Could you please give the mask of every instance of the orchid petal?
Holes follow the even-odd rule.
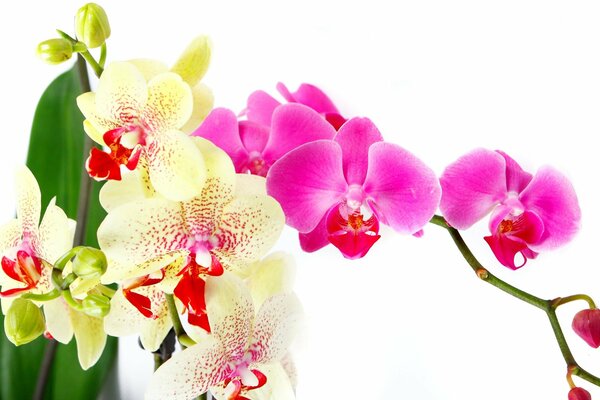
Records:
[[[509,192],[518,193],[522,192],[532,179],[532,175],[529,173],[523,170],[517,162],[505,153],[501,151],[495,151],[498,153],[505,159],[506,165],[506,171],[507,191]]]
[[[180,131],[172,130],[156,136],[154,141],[147,150],[148,164],[151,182],[154,188],[162,195],[171,200],[178,201],[186,201],[198,195],[202,190],[205,180],[204,162],[191,137]]]
[[[128,60],[127,62],[134,65],[139,71],[147,82],[156,76],[169,71],[167,65],[160,61],[149,59],[134,59],[132,60]]]
[[[269,298],[282,293],[287,293],[291,292],[295,277],[296,267],[293,259],[288,253],[278,252],[272,254],[255,264],[252,274],[249,277],[247,283],[251,293],[255,307],[258,308]]]
[[[24,236],[30,235],[37,236],[38,227],[41,211],[41,195],[39,187],[35,177],[28,168],[23,166],[17,170],[15,178],[16,205],[17,217],[20,222]]]
[[[250,369],[256,369],[265,375],[267,379],[266,384],[260,387],[243,392],[243,398],[251,400],[295,400],[296,398],[291,382],[281,364],[279,362],[266,364],[254,364],[249,366]],[[228,394],[225,389],[224,385],[220,385],[209,388],[214,398],[218,400],[229,400]]]
[[[215,235],[219,238],[219,247],[213,250],[226,269],[234,271],[244,267],[248,263],[258,260],[270,250],[279,237],[285,223],[285,216],[279,204],[273,198],[266,196],[245,196],[237,197],[225,206],[219,232]]]
[[[519,199],[528,210],[536,213],[544,224],[544,232],[539,242],[530,244],[530,248],[535,251],[551,249],[558,247],[570,241],[578,231],[581,218],[581,213],[575,191],[569,180],[561,173],[551,167],[541,167],[524,191],[520,194]]]
[[[236,177],[235,192],[234,197],[244,196],[267,196],[266,183],[266,179],[260,176],[248,174],[237,174]]]
[[[189,134],[199,127],[200,125],[205,119],[213,108],[214,104],[214,96],[211,89],[203,83],[199,83],[192,87],[193,105],[193,111],[187,123],[180,128],[184,133]]]
[[[207,306],[207,311],[212,333],[219,339],[223,346],[228,359],[238,359],[242,357],[247,347],[254,319],[254,308],[250,293],[241,279],[232,274],[225,272],[221,277],[208,277],[206,281],[205,297]]]
[[[17,245],[21,238],[22,233],[21,228],[21,224],[18,219],[14,219],[9,222],[1,226],[0,227],[0,257],[9,249]]]
[[[52,264],[72,247],[75,228],[75,221],[68,218],[62,209],[54,204],[57,199],[53,198],[47,208],[39,228],[39,245],[39,256]]]
[[[172,262],[179,254],[168,256],[170,252],[174,253],[181,249],[186,249],[188,237],[181,211],[181,204],[158,198],[132,202],[119,207],[109,213],[98,229],[98,240],[101,248],[109,261],[109,267],[106,274],[119,279],[141,276],[157,271]]]
[[[371,145],[369,152],[369,166],[363,187],[365,192],[370,199],[377,215],[381,220],[398,232],[412,234],[420,230],[431,218],[438,207],[440,196],[440,189],[437,177],[433,171],[419,159],[399,146],[389,143],[379,142]]]
[[[285,85],[281,82],[277,84],[277,89],[286,100],[290,102],[297,102],[307,106],[322,114],[332,113],[339,114],[338,110],[326,94],[316,86],[310,84],[304,83],[300,85],[296,92],[291,93]]]
[[[281,294],[269,298],[261,306],[256,318],[250,349],[252,356],[252,360],[257,363],[266,363],[279,360],[284,357],[294,337],[298,330],[302,313],[302,309],[299,301],[295,295],[291,294]]]
[[[101,145],[105,145],[103,138],[103,134],[108,131],[118,128],[120,124],[113,120],[105,118],[105,117],[98,113],[96,106],[96,94],[93,92],[87,92],[77,97],[77,104],[81,112],[87,118],[84,122],[84,130],[92,140]]]
[[[95,318],[87,315],[81,312],[70,309],[69,311],[77,344],[77,348],[78,358],[82,369],[86,370],[95,365],[102,354],[106,343],[106,334],[103,328],[103,320],[100,318]]]
[[[73,326],[72,326],[69,314],[69,305],[61,298],[60,298],[44,302],[43,307],[46,323],[46,328],[53,338],[62,344],[66,344],[70,342],[73,336]]]
[[[239,121],[239,135],[245,148],[249,152],[256,151],[260,153],[264,150],[269,138],[271,130],[268,126],[251,121]]]
[[[111,121],[118,122],[120,125],[134,122],[139,116],[139,112],[145,107],[148,97],[148,89],[143,74],[134,66],[126,62],[113,62],[105,69],[99,82],[95,97],[96,111],[98,114]]]
[[[141,116],[146,125],[153,131],[162,131],[181,128],[189,119],[192,114],[193,106],[193,98],[191,88],[183,81],[179,75],[172,73],[164,73],[153,78],[148,84],[148,99]]]
[[[327,211],[317,226],[311,231],[307,233],[299,233],[299,237],[300,245],[303,251],[308,252],[313,252],[318,250],[324,247],[330,243],[328,236],[329,234],[327,230],[327,217],[330,211]]]
[[[237,171],[241,171],[247,162],[248,158],[248,154],[244,148],[240,138],[237,119],[234,113],[230,110],[223,108],[216,108],[210,112],[204,121],[191,135],[202,137],[208,140],[225,151],[233,161]]]
[[[506,167],[506,162],[503,156],[496,152],[484,149],[476,149],[461,157],[445,169],[440,180],[442,191],[442,196],[440,208],[444,216],[450,225],[458,229],[467,229],[488,214],[496,205],[504,200],[507,196]]]
[[[119,206],[133,201],[156,197],[156,192],[152,186],[148,172],[146,167],[138,165],[138,168],[123,175],[121,181],[111,180],[106,182],[101,188],[99,196],[100,203],[107,212],[110,212]]]
[[[211,42],[208,36],[201,35],[195,38],[187,47],[171,69],[171,71],[181,76],[190,86],[194,86],[202,79],[209,67],[211,56]]]
[[[267,178],[267,192],[281,204],[286,216],[286,223],[302,233],[311,232],[319,223],[328,210],[334,205],[340,203],[343,199],[348,186],[343,175],[342,160],[342,151],[337,143],[327,140],[321,140],[303,145],[292,151],[282,158],[270,168]]]
[[[357,184],[362,185],[365,179],[368,168],[368,159],[369,149],[372,144],[383,140],[381,134],[375,125],[368,118],[353,118],[342,126],[334,139],[341,147],[343,155],[343,165],[345,177],[348,184]]]
[[[247,101],[247,106],[246,113],[248,120],[267,126],[271,126],[271,121],[274,110],[282,104],[279,102],[270,95],[262,90],[258,90],[250,94]]]
[[[188,400],[196,397],[205,392],[212,386],[224,380],[228,373],[227,360],[223,346],[217,338],[211,335],[206,337],[203,341],[176,354],[159,368],[154,374],[146,391],[145,400]]]
[[[300,104],[290,103],[276,108],[273,113],[271,128],[271,135],[263,153],[263,157],[268,164],[272,164],[287,153],[301,145],[310,142],[322,139],[333,139],[336,133],[335,129],[316,112],[309,108]]]

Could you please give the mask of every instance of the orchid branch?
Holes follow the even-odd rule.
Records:
[[[556,314],[556,309],[561,305],[571,301],[580,300],[587,301],[591,308],[596,308],[593,301],[588,295],[576,295],[563,298],[558,298],[554,300],[545,300],[526,292],[511,285],[492,274],[479,262],[469,248],[457,229],[450,226],[442,216],[435,215],[429,222],[447,230],[459,250],[469,265],[480,279],[519,299],[544,311],[549,319],[554,335],[566,364],[567,368],[571,375],[576,375],[585,380],[599,387],[600,387],[600,378],[588,372],[579,366],[572,353],[569,347]]]

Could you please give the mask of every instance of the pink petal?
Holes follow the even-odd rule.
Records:
[[[305,106],[298,104],[288,104],[278,107],[273,113],[271,129],[271,135],[263,153],[263,158],[268,164],[272,164],[287,153],[301,145],[310,142],[322,139],[332,139],[336,133],[334,128],[316,112]]]
[[[243,145],[238,128],[238,123],[236,115],[230,110],[223,108],[216,108],[208,115],[204,121],[191,135],[202,137],[209,140],[214,144],[219,147],[227,153],[233,161],[236,167],[236,171],[240,171],[247,162],[248,154]]]
[[[271,121],[274,110],[281,104],[277,100],[262,90],[259,90],[252,93],[247,100],[247,105],[246,114],[248,120],[267,126],[271,126]]]
[[[503,157],[496,152],[484,149],[477,149],[459,158],[459,159],[446,168],[440,179],[442,194],[440,208],[444,216],[450,225],[458,229],[464,229],[468,228],[488,214],[492,208],[505,199],[507,194],[506,185],[506,163]]]
[[[379,229],[379,222],[377,218],[374,214],[368,219],[364,220],[362,215],[358,213],[349,215],[345,212],[346,216],[341,214],[339,209],[346,206],[335,207],[328,213],[327,222],[328,240],[341,251],[344,257],[348,259],[358,259],[364,257],[376,241],[381,237],[378,233]]]
[[[527,210],[535,212],[543,222],[545,228],[543,235],[538,243],[532,243],[531,248],[536,251],[555,248],[569,242],[577,232],[580,224],[581,214],[574,188],[566,177],[556,170],[550,167],[542,167],[536,174],[530,183],[521,194],[519,198]]]
[[[311,231],[307,233],[299,233],[299,237],[300,245],[303,251],[308,252],[313,252],[318,250],[324,247],[330,243],[328,238],[327,225],[327,219],[328,211],[323,217],[317,226]]]
[[[253,151],[262,152],[264,149],[268,141],[270,133],[270,129],[268,126],[262,125],[252,121],[239,121],[239,136],[247,152],[249,153]]]
[[[594,348],[600,347],[600,310],[596,309],[587,309],[578,312],[575,316],[572,323],[572,329],[589,345]]]
[[[497,150],[496,152],[501,155],[505,159],[506,165],[506,171],[507,191],[512,192],[519,193],[524,190],[527,185],[528,185],[532,178],[531,174],[523,170],[517,162],[505,153]]]
[[[366,176],[368,167],[368,157],[369,149],[372,144],[383,140],[382,135],[373,123],[368,118],[353,118],[341,127],[334,140],[342,147],[344,172],[348,184],[357,184],[362,185]]]
[[[347,184],[343,176],[342,163],[342,151],[338,144],[329,140],[321,140],[303,145],[292,151],[275,163],[271,168],[267,176],[267,192],[280,203],[286,216],[286,223],[303,233],[311,232],[319,223],[328,210],[334,205],[341,202],[347,189]]]
[[[277,89],[284,98],[289,102],[297,102],[305,105],[322,114],[333,113],[339,114],[338,110],[326,94],[314,85],[304,83],[300,85],[297,91],[292,94],[285,85],[281,82],[277,84]]]
[[[369,165],[363,188],[379,219],[399,232],[412,234],[418,231],[430,220],[438,206],[440,197],[440,189],[438,181],[433,171],[420,160],[409,152],[394,144],[379,142],[371,145],[369,152]]]
[[[586,390],[580,387],[574,387],[569,391],[568,396],[568,400],[592,400],[591,394]]]

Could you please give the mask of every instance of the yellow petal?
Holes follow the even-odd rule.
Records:
[[[258,260],[268,252],[279,238],[285,222],[284,214],[279,204],[272,198],[268,196],[245,196],[236,198],[224,208],[220,231],[217,235],[220,241],[220,247],[214,250],[225,267],[232,271],[239,271],[250,263]]]
[[[141,72],[147,82],[156,76],[160,74],[168,71],[167,65],[162,62],[156,60],[148,59],[135,59],[127,61],[132,64]]]
[[[204,393],[211,387],[225,379],[229,368],[223,347],[219,340],[212,336],[207,336],[203,341],[176,354],[155,372],[146,391],[145,400],[187,400],[192,399]]]
[[[73,329],[69,315],[69,307],[62,297],[43,303],[43,306],[47,329],[55,340],[61,343],[66,344],[70,342],[73,336]]]
[[[20,221],[22,230],[24,235],[32,235],[36,237],[40,218],[41,208],[41,193],[37,181],[31,172],[27,167],[23,166],[17,170],[15,180],[15,188],[17,204],[16,203],[17,213],[17,217]]]
[[[80,110],[86,118],[84,122],[84,129],[90,138],[100,145],[104,145],[103,135],[108,131],[116,128],[121,125],[114,120],[107,118],[99,113],[96,107],[96,94],[92,92],[87,92],[77,97],[77,104]]]
[[[180,204],[159,198],[130,202],[112,210],[101,224],[98,230],[98,241],[109,262],[109,266],[101,281],[106,282],[109,276],[117,280],[146,275],[159,270],[174,261],[180,254],[169,255],[187,247],[188,236],[180,209]]]
[[[253,335],[251,345],[254,350],[253,355],[253,361],[257,363],[267,363],[280,360],[285,356],[294,337],[299,329],[302,316],[302,308],[298,299],[294,294],[281,294],[269,298],[262,305],[256,317]]]
[[[211,55],[211,40],[206,36],[199,36],[192,41],[171,69],[171,71],[178,74],[192,87],[196,85],[198,81],[202,79],[209,67]]]
[[[0,257],[9,249],[17,245],[21,238],[21,225],[18,219],[14,219],[9,222],[5,224],[0,227]]]
[[[106,334],[103,327],[103,319],[91,317],[81,312],[69,309],[70,316],[73,329],[77,344],[78,358],[82,369],[87,370],[97,362],[103,352],[106,342]]]
[[[254,319],[254,308],[250,294],[243,281],[231,273],[225,272],[221,277],[208,277],[206,281],[205,294],[208,316],[211,328],[212,334],[219,338],[229,358],[236,359],[242,357],[247,347]]]
[[[39,256],[50,263],[54,263],[60,257],[72,248],[73,240],[75,229],[75,221],[69,219],[61,208],[55,205],[56,198],[53,198],[47,208],[39,228]]]
[[[267,196],[266,185],[266,179],[260,176],[251,174],[236,174],[236,196]]]
[[[265,300],[273,296],[284,293],[290,293],[293,288],[293,284],[295,277],[296,268],[293,258],[288,253],[278,252],[270,255],[253,266],[253,271],[247,282],[249,288],[251,292],[254,303],[257,308],[261,306]]]
[[[148,90],[145,79],[135,66],[126,62],[113,62],[104,71],[100,79],[96,93],[95,100],[97,113],[104,118],[120,125],[135,122],[140,116],[140,112],[145,108],[148,97]]]
[[[214,96],[211,89],[203,83],[198,83],[192,88],[193,102],[193,109],[192,114],[188,121],[181,129],[184,132],[189,134],[197,129],[213,108],[214,104]]]
[[[235,170],[230,158],[225,152],[207,140],[201,138],[193,137],[193,140],[196,146],[201,153],[204,160],[206,171],[206,180],[200,195],[187,202],[181,204],[185,214],[186,223],[191,234],[198,235],[206,234],[211,235],[217,228],[222,216],[223,210],[228,203],[232,202],[235,182]]]
[[[151,182],[156,191],[166,198],[176,201],[185,201],[199,195],[205,183],[206,175],[203,157],[194,144],[193,139],[180,131],[173,130],[154,136],[155,141],[147,147],[148,164]]]
[[[111,180],[106,182],[100,191],[99,199],[101,204],[106,211],[109,212],[121,205],[138,200],[155,197],[156,193],[150,181],[147,169],[140,165],[145,158],[141,158],[137,168],[133,171],[123,173],[121,181]]]
[[[193,98],[191,89],[189,85],[183,81],[179,75],[167,72],[156,76],[148,83],[148,97],[147,102],[142,114],[142,118],[148,127],[152,130],[161,132],[166,130],[177,129],[186,124],[192,114],[193,104]]]

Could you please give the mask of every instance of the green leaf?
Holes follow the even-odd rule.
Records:
[[[44,209],[53,197],[57,197],[57,203],[70,217],[76,220],[81,176],[86,156],[83,152],[85,134],[82,127],[83,117],[77,107],[76,98],[82,91],[76,66],[54,80],[41,97],[34,117],[27,160],[27,164],[37,179],[42,193],[42,205]],[[117,340],[109,336],[106,348],[99,362],[87,371],[83,371],[78,363],[75,339],[68,345],[59,345],[45,392],[45,399],[56,400],[85,400],[97,398],[110,370],[114,366],[117,350]],[[32,398],[46,345],[48,341],[42,337],[24,346],[16,347],[0,331],[0,400],[19,400]],[[105,214],[98,201],[99,184],[94,182],[90,199],[85,245],[97,246],[96,231]]]

